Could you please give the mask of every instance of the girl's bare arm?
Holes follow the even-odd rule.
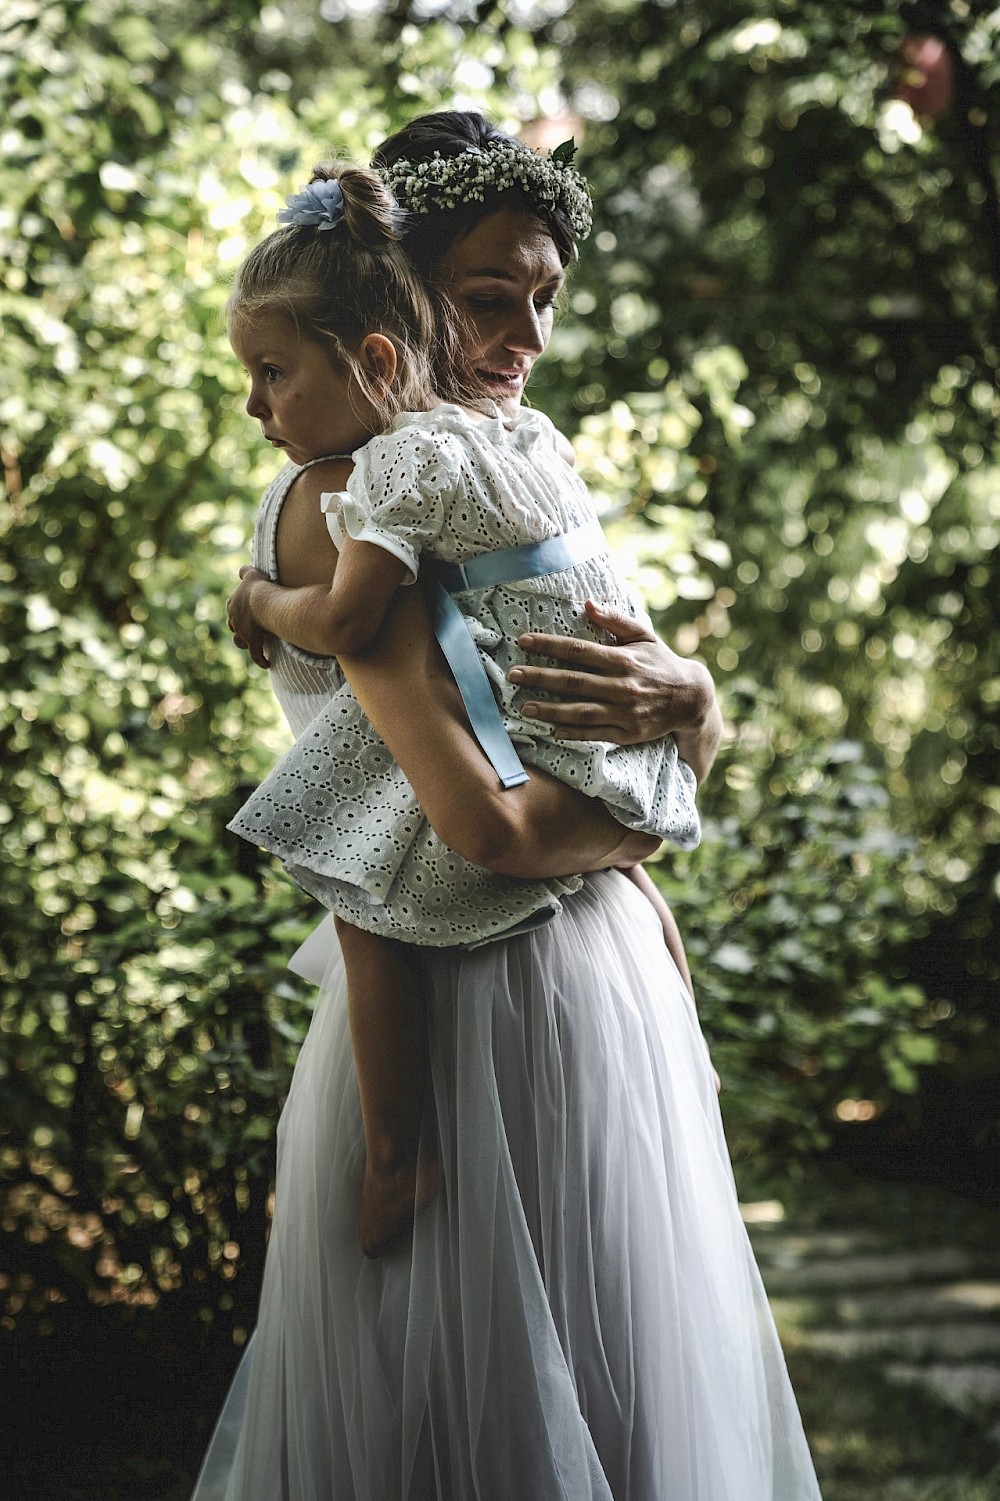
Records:
[[[229,625],[238,641],[245,641],[258,665],[267,666],[266,647],[261,660],[250,645],[263,635],[276,636],[314,654],[330,656],[361,652],[376,636],[392,598],[409,573],[403,563],[388,551],[370,543],[347,538],[341,545],[330,582],[287,588],[270,581],[264,573],[247,566],[240,570],[241,584],[226,603]]]

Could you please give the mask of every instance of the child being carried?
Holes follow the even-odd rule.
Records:
[[[546,417],[524,408],[508,419],[464,388],[453,356],[454,330],[444,329],[399,244],[399,210],[376,174],[336,163],[316,170],[308,188],[289,199],[280,228],[252,252],[239,271],[227,309],[230,341],[252,380],[248,411],[292,461],[261,503],[280,506],[305,467],[353,457],[347,486],[324,495],[322,506],[339,557],[330,583],[285,589],[260,555],[229,602],[230,628],[264,666],[263,633],[318,656],[357,653],[375,638],[398,588],[431,571],[439,639],[462,689],[473,730],[506,786],[524,779],[524,762],[603,802],[619,823],[691,849],[700,839],[693,772],[679,759],[673,737],[635,746],[553,739],[549,726],[525,717],[515,671],[526,659],[517,642],[525,632],[595,637],[585,603],[636,613],[636,606],[607,551],[586,488],[562,455],[563,441]],[[278,855],[291,875],[334,912],[344,957],[366,1151],[359,1229],[366,1254],[378,1255],[395,1241],[437,1182],[436,1164],[418,1151],[426,1056],[426,1021],[416,946],[477,945],[549,919],[580,878],[532,883],[491,875],[459,859],[435,838],[382,743],[362,723],[353,699],[337,696],[320,712],[229,826]]]

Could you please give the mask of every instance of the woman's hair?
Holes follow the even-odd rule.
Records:
[[[334,364],[351,372],[387,425],[400,410],[426,410],[442,399],[465,400],[455,333],[423,285],[399,239],[399,211],[387,187],[375,172],[336,161],[315,166],[309,184],[338,184],[340,192],[298,195],[322,206],[321,199],[336,202],[333,219],[319,224],[320,215],[285,213],[278,218],[299,219],[276,230],[251,251],[237,272],[226,310],[228,320],[238,322],[264,311],[282,314],[305,336],[325,348]],[[396,377],[389,388],[357,358],[355,351],[366,334],[378,332],[392,341],[398,360]]]
[[[534,213],[550,234],[564,267],[576,259],[576,233],[564,205],[537,199],[518,185],[500,189],[490,185],[473,201],[426,209],[408,216],[405,243],[411,260],[427,283],[434,286],[436,263],[453,245],[471,233],[482,219],[507,206]],[[472,151],[484,152],[503,146],[524,147],[477,112],[444,111],[419,116],[381,144],[372,157],[372,167],[385,174],[400,160],[416,164],[437,157],[448,158]],[[408,207],[402,196],[403,209]]]

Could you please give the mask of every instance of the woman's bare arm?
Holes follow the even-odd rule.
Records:
[[[443,842],[470,861],[506,874],[527,878],[567,874],[639,862],[659,848],[655,838],[626,831],[600,803],[535,770],[523,786],[505,791],[472,736],[458,690],[434,638],[420,582],[397,593],[379,635],[364,653],[340,659],[361,705],[406,774],[431,825]],[[350,466],[318,465],[303,472],[294,482],[282,509],[277,538],[279,572],[285,586],[328,585],[338,560],[319,504],[322,492],[345,487]],[[266,667],[266,633],[262,633],[256,660]],[[645,668],[639,660],[630,669],[641,686]],[[612,653],[628,648],[598,648]]]
[[[471,734],[458,690],[435,640],[420,587],[399,591],[375,643],[364,653],[339,661],[364,711],[404,771],[431,826],[445,844],[475,864],[512,876],[543,878],[636,863],[659,848],[655,838],[625,830],[596,799],[588,798],[541,772],[530,770],[528,783],[505,790]]]
[[[553,658],[568,665],[561,667],[527,665],[512,669],[509,676],[522,687],[560,695],[560,701],[546,700],[523,705],[525,714],[557,725],[557,739],[598,739],[620,744],[636,744],[673,734],[681,757],[691,768],[698,782],[703,781],[714,762],[722,736],[723,722],[711,677],[705,665],[673,653],[645,623],[588,602],[587,612],[591,622],[615,638],[615,645],[605,645],[578,638],[531,634],[519,637],[519,644],[527,653]]]

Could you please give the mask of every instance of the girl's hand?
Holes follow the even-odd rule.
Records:
[[[570,665],[566,667],[521,666],[511,669],[509,678],[523,687],[560,695],[562,702],[546,701],[524,703],[524,714],[555,725],[555,739],[596,739],[624,745],[649,741],[674,733],[682,756],[701,781],[712,763],[721,738],[722,722],[711,677],[704,665],[677,655],[658,638],[646,623],[587,601],[588,620],[614,637],[616,643],[607,645],[578,638],[527,633],[518,639],[525,652],[551,657]]]
[[[267,582],[267,574],[249,565],[244,565],[240,570],[241,583],[227,601],[227,623],[237,647],[248,651],[255,664],[266,669],[270,667],[269,654],[271,636],[258,625],[253,613],[251,599],[253,587],[258,581]]]

